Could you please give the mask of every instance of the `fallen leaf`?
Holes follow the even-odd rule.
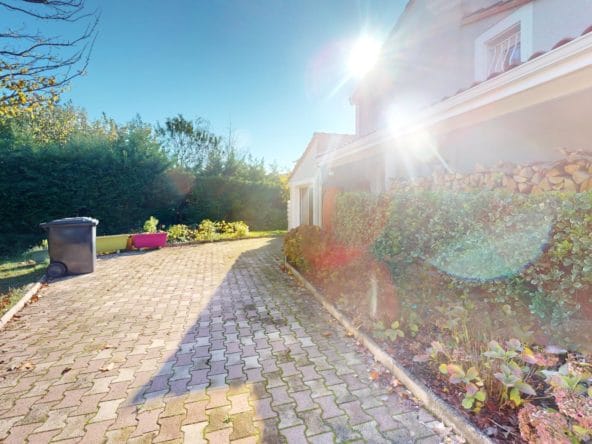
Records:
[[[106,372],[114,369],[114,363],[110,363],[109,365],[102,367],[99,370],[102,372]]]
[[[61,375],[63,375],[73,369],[69,367],[66,367],[62,370]]]
[[[35,366],[30,362],[26,362],[22,365],[22,369],[23,368],[27,370],[29,370],[33,368]]]
[[[393,377],[391,381],[391,385],[394,387],[398,387],[401,383],[400,382],[397,378]]]
[[[345,333],[346,337],[352,337],[354,336],[353,333],[348,331],[348,332]]]
[[[327,337],[331,336],[333,334],[329,331],[324,331],[323,333],[322,331],[322,336]]]
[[[372,370],[369,372],[369,376],[370,380],[374,381],[378,379],[380,375],[378,371],[374,370]]]
[[[114,346],[110,344],[104,344],[101,348],[102,350],[106,349],[110,349],[114,348]]]

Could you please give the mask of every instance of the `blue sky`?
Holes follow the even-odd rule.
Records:
[[[264,157],[267,163],[275,161],[283,169],[290,169],[303,150],[314,131],[354,132],[354,112],[348,100],[355,83],[350,81],[337,88],[347,74],[345,67],[348,48],[363,29],[381,39],[389,32],[404,7],[406,0],[239,0],[231,1],[197,0],[87,0],[89,8],[97,7],[102,12],[98,36],[86,76],[75,80],[65,98],[86,109],[93,118],[104,112],[119,121],[127,121],[138,113],[147,122],[154,123],[179,113],[189,118],[200,117],[210,120],[212,131],[227,134],[230,122],[242,146],[258,157]],[[4,28],[6,17],[0,23]]]

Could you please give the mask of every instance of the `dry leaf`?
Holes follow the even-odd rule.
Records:
[[[73,369],[69,367],[66,367],[62,370],[61,375],[63,375]]]
[[[31,362],[27,362],[23,364],[22,367],[23,368],[27,370],[29,370],[33,368],[34,366]]]
[[[378,379],[380,375],[380,373],[379,372],[375,370],[371,370],[369,373],[369,376],[370,380],[374,381]]]
[[[397,378],[393,377],[391,381],[391,385],[394,387],[398,387],[401,383],[400,382]]]
[[[352,337],[354,336],[353,333],[352,333],[348,331],[349,332],[346,332],[345,336],[348,337]]]
[[[114,346],[110,344],[104,344],[101,348],[102,350],[106,349],[110,349],[114,348]]]
[[[114,369],[114,363],[111,363],[108,365],[100,368],[101,373],[102,372],[106,372]]]
[[[322,334],[324,337],[328,337],[332,335],[333,334],[329,331],[326,331],[322,332]]]

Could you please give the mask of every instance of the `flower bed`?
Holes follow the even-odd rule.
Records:
[[[564,442],[583,441],[590,438],[592,415],[591,365],[592,327],[592,193],[568,194],[521,195],[499,192],[456,193],[412,190],[378,198],[361,193],[339,195],[333,232],[327,233],[315,227],[302,227],[289,233],[285,241],[285,257],[358,325],[373,336],[401,363],[496,441]]]

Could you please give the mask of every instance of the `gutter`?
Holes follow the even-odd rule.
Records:
[[[319,164],[327,164],[361,152],[378,144],[394,141],[399,138],[412,134],[421,129],[426,129],[456,117],[464,115],[571,74],[586,69],[592,68],[592,32],[579,37],[568,43],[541,55],[495,77],[478,84],[449,98],[446,98],[426,109],[418,115],[404,127],[397,130],[386,128],[362,137],[338,150],[332,152],[324,153],[318,157]],[[566,95],[577,90],[575,85],[571,85],[573,90],[563,90],[561,94]],[[592,74],[589,82],[592,87]]]

